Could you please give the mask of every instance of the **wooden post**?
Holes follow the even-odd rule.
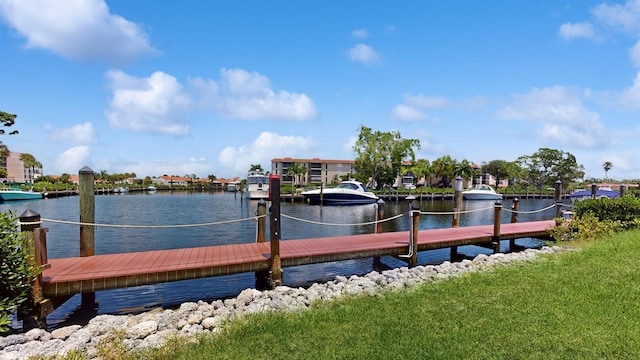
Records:
[[[257,224],[256,243],[264,243],[266,238],[266,201],[263,199],[259,199],[256,215],[258,216]]]
[[[419,210],[417,206],[411,208],[412,216],[412,239],[411,237],[413,253],[410,258],[409,263],[409,267],[413,267],[417,266],[418,242],[419,226],[420,214]]]
[[[459,227],[459,220],[462,201],[462,182],[463,180],[461,176],[457,176],[455,179],[454,188],[454,204],[452,226],[453,228]]]
[[[554,195],[556,209],[555,207],[555,218],[558,218],[562,216],[562,209],[563,205],[562,198],[562,182],[559,180],[557,180],[554,185],[555,189],[555,197]]]
[[[271,266],[270,281],[272,289],[282,284],[282,274],[279,243],[281,238],[280,196],[280,179],[279,175],[270,174],[269,178],[270,184],[269,186],[271,203],[270,212],[270,232]]]
[[[627,189],[626,185],[622,184],[621,184],[619,188],[620,196],[620,197],[624,197],[626,194],[626,187]]]
[[[81,224],[80,227],[80,257],[86,257],[95,255],[95,201],[94,178],[94,171],[86,166],[79,170],[79,193],[80,213],[79,215]],[[95,292],[89,292],[87,293],[82,293],[81,300],[81,307],[93,309],[96,303]]]
[[[501,220],[501,215],[502,205],[500,202],[496,202],[494,206],[494,227],[493,240],[492,242],[494,253],[498,253],[500,250]]]
[[[37,212],[27,209],[19,216],[20,230],[27,236],[27,243],[23,245],[29,249],[31,257],[32,265],[36,268],[43,270],[47,267],[46,230],[48,229],[40,227],[41,217]],[[34,328],[46,328],[46,315],[51,312],[46,312],[41,305],[44,301],[42,286],[42,275],[40,272],[33,281],[32,286],[32,292],[30,302],[30,312],[18,314],[19,318],[23,321],[23,331],[27,331]]]
[[[512,208],[511,223],[517,223],[518,218],[519,204],[519,199],[520,198],[516,197],[513,199]]]
[[[385,203],[384,200],[380,199],[376,202],[377,208],[376,226],[375,233],[380,235],[383,231],[382,230],[382,221],[384,217],[384,207]]]
[[[93,225],[95,222],[95,204],[94,181],[94,174],[93,170],[86,166],[79,170],[79,195],[80,217],[79,221],[83,224],[80,225],[80,256],[83,257],[95,255],[95,226]]]
[[[593,199],[597,198],[597,184],[593,183],[591,185],[591,191],[592,197]]]

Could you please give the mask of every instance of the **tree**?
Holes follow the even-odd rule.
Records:
[[[531,184],[536,185],[539,189],[543,187],[553,187],[556,181],[561,181],[564,186],[584,177],[584,171],[582,166],[577,163],[575,156],[570,153],[554,149],[544,148],[540,148],[537,152],[529,156],[521,156],[516,161],[525,171],[526,180]]]
[[[445,155],[433,161],[432,165],[434,176],[441,178],[441,184],[445,187],[449,186],[451,180],[455,177],[455,173],[456,161],[449,156],[450,155]]]
[[[11,114],[1,111],[0,112],[0,124],[5,127],[10,127],[14,125],[17,115]],[[9,157],[10,151],[6,145],[0,141],[0,158],[4,158]],[[5,178],[8,176],[6,168],[0,166],[0,177]],[[18,134],[17,129],[8,133],[8,135],[13,135]],[[0,135],[4,135],[6,132],[4,129],[0,128]]]
[[[482,171],[489,174],[495,178],[497,183],[505,179],[512,179],[521,175],[521,169],[519,165],[515,162],[511,162],[503,160],[493,160],[488,163],[482,165]]]
[[[34,183],[34,177],[36,169],[42,169],[42,164],[38,161],[37,161],[33,155],[25,153],[20,154],[20,159],[23,163],[25,169],[28,169],[27,179],[26,179],[28,183]]]
[[[307,174],[307,167],[298,163],[292,163],[290,167],[287,170],[287,176],[291,176],[295,179],[294,184],[295,185],[299,184],[300,182],[300,175]]]
[[[431,178],[433,171],[431,165],[427,159],[419,159],[412,163],[411,170],[419,179],[424,178],[425,180],[425,185],[431,185]]]
[[[9,127],[14,126],[17,115],[13,114],[5,113],[7,112],[0,111],[0,123],[5,127]],[[18,134],[18,130],[14,130],[10,132],[9,131],[8,135],[13,135]],[[4,135],[6,133],[5,130],[0,128],[0,135]]]
[[[415,158],[414,148],[420,149],[420,142],[416,139],[403,139],[398,131],[383,132],[379,131],[372,131],[372,129],[362,125],[359,128],[360,133],[356,142],[353,148],[355,155],[355,168],[357,172],[356,177],[359,180],[367,184],[373,183],[377,189],[381,189],[385,185],[389,185],[393,184],[400,173],[403,160],[411,159],[412,163]]]
[[[464,159],[462,161],[458,163],[458,162],[455,163],[454,172],[454,176],[460,176],[464,179],[468,181],[468,180],[472,179],[475,174],[475,170],[474,169],[471,165],[468,160]]]
[[[260,164],[253,164],[251,165],[250,166],[250,171],[249,169],[250,173],[252,171],[264,171],[261,166]]]
[[[607,161],[603,164],[603,168],[605,172],[605,177],[607,180],[608,183],[608,171],[612,169],[613,167],[613,166],[612,162]]]

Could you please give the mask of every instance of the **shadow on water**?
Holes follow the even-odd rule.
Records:
[[[175,191],[152,194],[106,195],[97,196],[95,205],[96,223],[122,225],[174,225],[199,224],[199,226],[172,228],[139,228],[97,227],[95,235],[95,254],[102,254],[255,242],[257,222],[252,219],[235,223],[230,220],[248,219],[255,215],[258,202],[244,198],[233,193],[192,193]],[[96,293],[97,307],[90,309],[82,308],[79,294],[73,297],[47,317],[49,330],[72,324],[84,324],[97,314],[122,314],[137,313],[157,308],[175,308],[184,302],[201,300],[208,301],[233,297],[245,289],[255,287],[255,277],[252,272],[225,276],[102,291]],[[282,218],[282,240],[361,234],[375,232],[376,205],[340,206],[322,206],[282,202],[281,206]],[[27,209],[38,212],[44,220],[43,226],[49,228],[47,238],[49,258],[79,256],[79,225],[46,222],[47,219],[75,222],[79,220],[78,197],[67,197],[26,202],[0,204],[0,211],[13,210],[19,215]],[[284,268],[284,285],[292,287],[306,287],[316,282],[332,281],[337,276],[363,275],[371,271],[406,266],[404,262],[392,257],[382,257],[380,264],[371,259],[359,259]],[[449,200],[423,200],[415,203],[425,214],[420,216],[419,229],[451,227],[452,217],[453,202]],[[464,201],[459,226],[493,224],[493,202],[476,202]],[[437,264],[450,259],[450,249],[423,251],[417,255],[419,265]],[[382,224],[383,232],[410,230],[411,220],[408,214]],[[384,219],[409,212],[407,201],[385,203]],[[547,207],[552,200],[521,200],[520,211],[533,211]],[[544,212],[520,215],[519,221],[553,219],[553,209]],[[464,256],[473,257],[480,253],[492,253],[487,249],[475,246],[463,246],[457,251]],[[535,239],[519,239],[518,245],[535,248],[542,246],[545,242]],[[509,223],[511,214],[503,210],[502,223]],[[509,242],[501,243],[501,251],[508,251]],[[507,200],[502,203],[506,210],[511,207],[511,201]]]

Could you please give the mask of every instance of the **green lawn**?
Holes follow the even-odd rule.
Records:
[[[299,313],[257,315],[231,324],[226,332],[191,345],[166,350],[150,358],[163,359],[487,359],[495,358],[504,359],[640,359],[640,230],[633,230],[584,245],[581,251],[546,256],[540,261],[500,267],[489,272],[473,273],[457,278],[373,297],[366,296],[341,300]]]

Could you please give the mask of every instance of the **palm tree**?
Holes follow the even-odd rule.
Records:
[[[613,166],[612,162],[608,161],[607,161],[603,163],[603,168],[605,172],[606,181],[608,182],[608,171],[612,169],[613,167]]]
[[[468,160],[464,159],[460,162],[456,162],[455,167],[455,171],[454,175],[456,176],[460,176],[466,180],[468,181],[473,178],[475,174],[475,170],[474,169],[471,165]]]
[[[38,161],[37,161],[33,155],[25,153],[24,153],[20,155],[20,159],[23,163],[25,169],[28,169],[27,178],[27,182],[32,183],[34,182],[34,177],[36,169],[37,168],[38,169],[42,168],[42,164]]]
[[[264,171],[261,166],[260,164],[251,164],[249,172],[253,171]]]

